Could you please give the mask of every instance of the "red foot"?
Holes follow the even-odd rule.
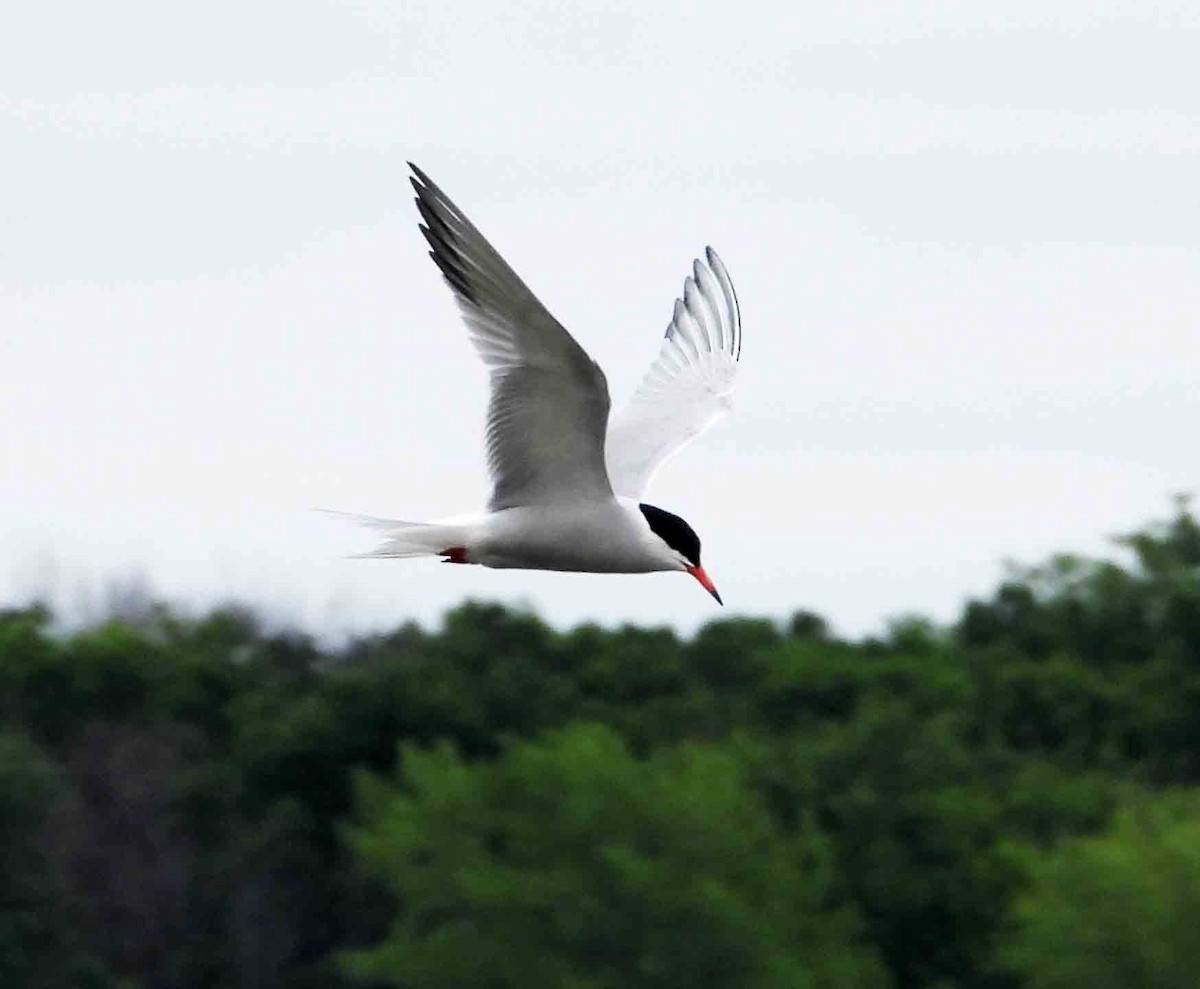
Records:
[[[465,547],[457,546],[441,551],[439,555],[447,558],[441,562],[460,564],[466,564],[470,562],[467,558],[467,552]]]

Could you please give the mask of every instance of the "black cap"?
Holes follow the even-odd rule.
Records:
[[[646,504],[639,504],[640,509],[651,528],[667,545],[678,552],[693,566],[700,566],[700,554],[701,546],[699,538],[687,522],[678,516],[654,506]]]

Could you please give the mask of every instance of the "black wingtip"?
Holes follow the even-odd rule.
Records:
[[[409,176],[409,181],[416,194],[416,200],[418,204],[424,199],[430,195],[430,188],[431,184],[423,172],[412,162],[408,162],[408,166],[412,170],[413,174]]]

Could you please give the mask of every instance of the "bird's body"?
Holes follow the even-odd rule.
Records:
[[[732,283],[711,247],[687,280],[658,356],[628,407],[609,423],[609,393],[603,372],[545,308],[456,206],[416,166],[411,166],[429,252],[453,291],[472,338],[490,372],[491,395],[486,432],[487,461],[494,485],[487,512],[425,524],[360,516],[352,517],[384,533],[387,541],[367,557],[441,556],[448,562],[497,568],[608,573],[642,573],[677,570],[689,572],[720,601],[700,562],[700,541],[680,517],[642,502],[644,491],[661,463],[727,411],[741,345],[740,318]]]
[[[431,523],[406,523],[398,520],[360,519],[388,533],[389,541],[367,555],[397,557],[438,555],[447,558],[447,562],[477,564],[496,569],[520,569],[604,573],[645,573],[680,569],[676,555],[663,547],[636,502],[621,497],[559,505],[519,506]]]

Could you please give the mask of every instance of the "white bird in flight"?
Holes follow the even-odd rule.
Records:
[[[659,353],[628,406],[612,420],[605,373],[542,304],[455,204],[418,168],[410,163],[422,232],[432,248],[430,253],[453,292],[472,339],[490,373],[490,399],[486,428],[487,463],[493,486],[487,512],[428,524],[356,515],[350,517],[384,533],[388,540],[366,557],[403,558],[440,555],[446,562],[490,567],[601,573],[688,572],[721,604],[721,598],[700,562],[700,538],[683,518],[642,501],[649,483],[662,463],[728,412],[741,348],[740,312],[732,283],[718,255],[708,247],[705,261],[696,260],[672,315]]]

